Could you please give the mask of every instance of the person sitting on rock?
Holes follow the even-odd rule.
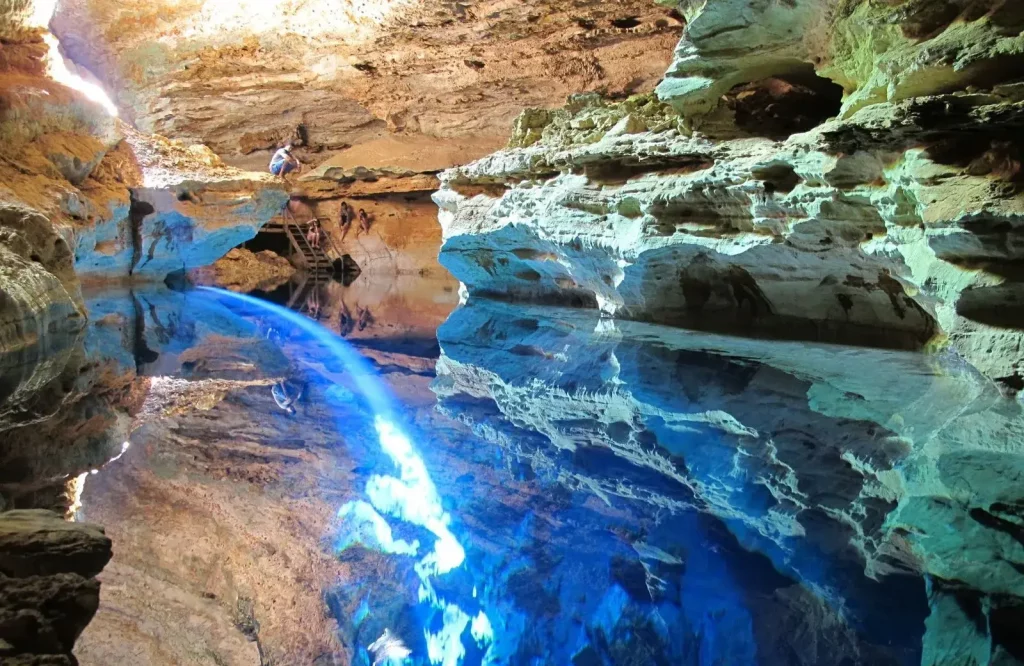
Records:
[[[300,172],[302,167],[301,163],[292,153],[293,145],[289,143],[274,153],[269,166],[270,171],[273,175],[283,177],[288,173],[294,170]]]
[[[370,220],[367,214],[364,209],[359,209],[358,214],[359,222],[359,226],[357,232],[357,237],[361,233],[368,233],[370,229]]]
[[[309,224],[306,237],[311,247],[318,249],[320,248],[321,233],[322,233],[319,225],[319,221],[317,218],[313,218]]]
[[[340,227],[342,232],[341,238],[342,242],[350,229],[353,220],[355,216],[354,212],[347,202],[342,202],[340,212]]]

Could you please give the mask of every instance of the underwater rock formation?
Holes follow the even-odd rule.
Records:
[[[672,514],[694,507],[715,516],[746,550],[763,554],[781,574],[801,582],[856,630],[882,644],[905,645],[926,615],[923,663],[961,664],[970,653],[984,654],[975,664],[1002,663],[996,655],[1010,653],[1021,659],[1019,640],[995,627],[1024,609],[1024,550],[1020,542],[1020,478],[1024,468],[1024,415],[1020,403],[1003,398],[992,383],[953,358],[938,372],[921,355],[800,343],[766,342],[686,332],[636,322],[600,320],[597,314],[477,301],[457,310],[438,332],[442,350],[434,386],[444,410],[505,451],[507,460],[527,476],[555,480],[570,490],[589,492],[611,504],[621,498]],[[876,624],[872,607],[895,586],[905,586],[902,628]],[[930,612],[925,606],[925,591],[912,578],[923,574],[929,582]],[[839,663],[840,658],[801,663]]]
[[[1020,232],[1022,213],[1020,132],[1024,122],[1024,78],[1018,66],[1024,56],[1024,19],[1011,3],[975,3],[961,14],[951,2],[940,12],[917,0],[897,3],[725,0],[680,5],[690,24],[657,97],[639,96],[614,104],[593,96],[576,97],[561,111],[527,111],[517,121],[509,149],[441,174],[442,188],[436,195],[445,242],[440,260],[476,296],[587,306],[621,317],[758,335],[913,348],[947,339],[976,367],[1011,386],[1019,386],[1024,359],[1020,321],[1022,297]]]

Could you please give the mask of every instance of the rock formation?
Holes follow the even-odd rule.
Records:
[[[73,645],[98,609],[100,584],[94,579],[111,558],[111,540],[96,526],[80,523],[68,523],[58,514],[43,510],[21,510],[0,513],[0,663],[15,665],[43,664],[57,666],[78,664],[71,653]]]
[[[0,163],[0,343],[0,353],[49,344],[41,338],[58,334],[73,335],[85,321],[78,279],[110,280],[125,279],[161,280],[173,271],[207,265],[256,233],[259,227],[279,212],[286,198],[283,184],[264,174],[251,174],[227,167],[209,150],[138,133],[72,85],[84,85],[70,73],[54,39],[46,31],[42,5],[22,2],[5,5],[0,21],[4,41],[0,62],[0,129],[5,154]]]
[[[426,139],[442,150],[455,141],[462,147],[459,161],[487,153],[504,141],[507,126],[525,105],[546,106],[560,103],[570,93],[593,89],[614,93],[649,90],[663,74],[682,25],[679,14],[644,0],[626,0],[607,6],[569,7],[547,0],[511,4],[495,0],[479,3],[426,3],[415,0],[340,2],[328,12],[315,0],[248,5],[210,0],[196,9],[165,0],[156,2],[95,0],[61,1],[52,26],[71,58],[94,73],[141,130],[208,144],[220,155],[251,168],[263,167],[276,144],[291,135],[305,146],[305,157],[377,140],[390,133],[414,147]]]
[[[124,143],[134,176],[128,183],[128,204],[117,207],[109,217],[94,220],[78,232],[75,269],[83,279],[108,279],[119,276],[145,280],[162,280],[170,273],[209,265],[226,254],[230,249],[253,237],[266,222],[279,215],[287,199],[286,184],[267,174],[252,173],[225,166],[213,152],[201,145],[189,146],[160,137],[140,134],[122,123],[120,127],[125,136]]]
[[[211,266],[194,270],[189,272],[189,280],[196,284],[213,285],[244,293],[260,290],[268,291],[288,281],[295,274],[295,268],[284,258],[268,251],[254,253],[242,248],[234,248]]]
[[[441,260],[474,296],[582,305],[620,317],[769,336],[912,348],[948,341],[984,373],[1019,388],[1022,374],[1020,223],[1024,202],[1020,189],[1020,135],[1024,97],[1019,64],[1024,56],[1024,17],[1013,2],[954,3],[902,2],[725,0],[706,3],[679,3],[689,26],[657,95],[610,103],[593,96],[576,97],[563,111],[527,111],[517,120],[510,148],[441,175],[442,189],[435,195],[445,239]]]

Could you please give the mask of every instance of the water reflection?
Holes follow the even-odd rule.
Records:
[[[435,334],[454,294],[413,283],[409,288],[324,288],[318,295],[320,319],[240,295],[156,290],[92,295],[92,324],[80,347],[114,376],[146,387],[121,414],[119,430],[106,427],[104,461],[119,453],[130,429],[132,445],[117,463],[90,477],[82,495],[85,517],[106,525],[116,544],[100,614],[81,641],[82,664],[125,663],[121,646],[160,645],[163,656],[132,657],[138,663],[179,663],[201,647],[212,663],[251,663],[256,652],[275,663],[465,665],[764,664],[1017,664],[1024,656],[1019,630],[1023,617],[1024,425],[1019,404],[954,359],[816,345],[759,342],[600,319],[591,313],[480,302],[457,309]],[[80,368],[18,373],[52,387]],[[78,411],[48,432],[69,432],[89,417]]]
[[[297,313],[250,296],[203,288],[236,308],[244,316],[254,312],[265,319],[274,319],[278,330],[288,330],[291,341],[304,348],[317,347],[328,352],[356,385],[374,414],[374,425],[380,445],[397,470],[399,475],[374,474],[366,481],[365,494],[369,501],[350,500],[337,513],[343,520],[339,545],[343,551],[359,537],[363,544],[390,554],[420,556],[420,542],[394,541],[391,528],[383,514],[424,529],[435,537],[433,548],[420,557],[414,567],[420,581],[417,593],[419,601],[438,613],[441,619],[439,630],[424,629],[430,662],[453,666],[461,663],[466,651],[460,637],[471,620],[459,604],[438,594],[433,581],[463,564],[465,550],[450,528],[452,518],[445,509],[425,464],[400,425],[400,415],[372,368],[339,337]],[[274,400],[292,414],[292,402],[282,406],[283,384],[274,385]],[[479,647],[492,643],[490,631],[482,631],[476,640]],[[490,627],[485,614],[480,610],[476,627]],[[327,389],[326,396],[338,395]],[[345,426],[339,422],[339,432]]]

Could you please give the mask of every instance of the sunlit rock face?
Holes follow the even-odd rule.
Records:
[[[434,385],[442,410],[472,426],[478,435],[500,446],[526,476],[556,480],[570,490],[589,492],[611,504],[623,498],[671,513],[692,505],[718,518],[743,548],[767,556],[781,575],[800,580],[867,642],[910,648],[924,630],[923,653],[907,662],[933,664],[971,663],[967,657],[982,655],[974,664],[1019,663],[1020,641],[996,627],[1024,608],[1018,520],[1024,417],[1019,403],[1004,399],[992,384],[954,358],[940,372],[916,354],[777,342],[771,343],[679,331],[633,322],[610,323],[595,314],[481,302],[458,309],[438,332],[442,353]],[[897,614],[906,625],[897,627],[871,610],[896,587],[905,585]],[[834,663],[843,659],[803,655],[796,663]],[[929,611],[920,578],[929,580]],[[864,663],[884,663],[880,655]]]
[[[212,285],[226,288],[236,291],[247,293],[257,289],[268,291],[288,281],[295,272],[295,268],[286,259],[268,251],[254,253],[240,248],[234,248],[211,266],[191,271],[188,276],[190,281],[195,284]]]
[[[126,193],[129,197],[77,235],[75,269],[83,279],[136,278],[160,281],[170,273],[210,265],[232,248],[253,237],[264,224],[281,213],[287,200],[286,185],[267,174],[252,173],[225,166],[219,158],[204,146],[189,146],[157,136],[143,135],[122,124],[124,159],[129,160],[132,172]]]
[[[962,14],[951,5],[939,12],[926,3],[724,1],[681,4],[690,24],[656,98],[639,97],[614,105],[592,97],[575,98],[562,112],[528,111],[517,120],[509,149],[442,174],[437,200],[445,240],[441,261],[465,284],[469,295],[591,306],[621,317],[752,334],[909,348],[947,339],[984,373],[1019,386],[1022,363],[1020,221],[1024,206],[1020,185],[1020,133],[1024,96],[1018,68],[1004,65],[1024,53],[1021,12],[1006,3],[977,3]]]
[[[283,185],[268,176],[228,168],[207,148],[187,146],[158,137],[139,134],[110,114],[110,109],[95,101],[98,92],[71,72],[45,28],[53,2],[4,4],[0,25],[5,40],[0,58],[0,132],[6,157],[0,164],[0,353],[40,354],[51,348],[59,349],[82,328],[85,318],[79,280],[163,279],[169,272],[209,264],[241,242],[255,235],[260,226],[280,211],[286,198]]]
[[[73,60],[97,74],[138,129],[205,143],[230,161],[252,167],[265,163],[268,149],[297,131],[311,151],[332,151],[374,140],[389,133],[433,139],[440,150],[459,143],[462,160],[494,150],[505,138],[507,126],[525,105],[556,106],[572,92],[595,90],[616,93],[650,90],[665,71],[682,24],[679,14],[646,1],[630,0],[610,6],[570,7],[547,1],[438,4],[421,0],[344,1],[327,7],[316,0],[251,2],[212,0],[186,5],[169,1],[70,0],[60,2],[52,27]]]

